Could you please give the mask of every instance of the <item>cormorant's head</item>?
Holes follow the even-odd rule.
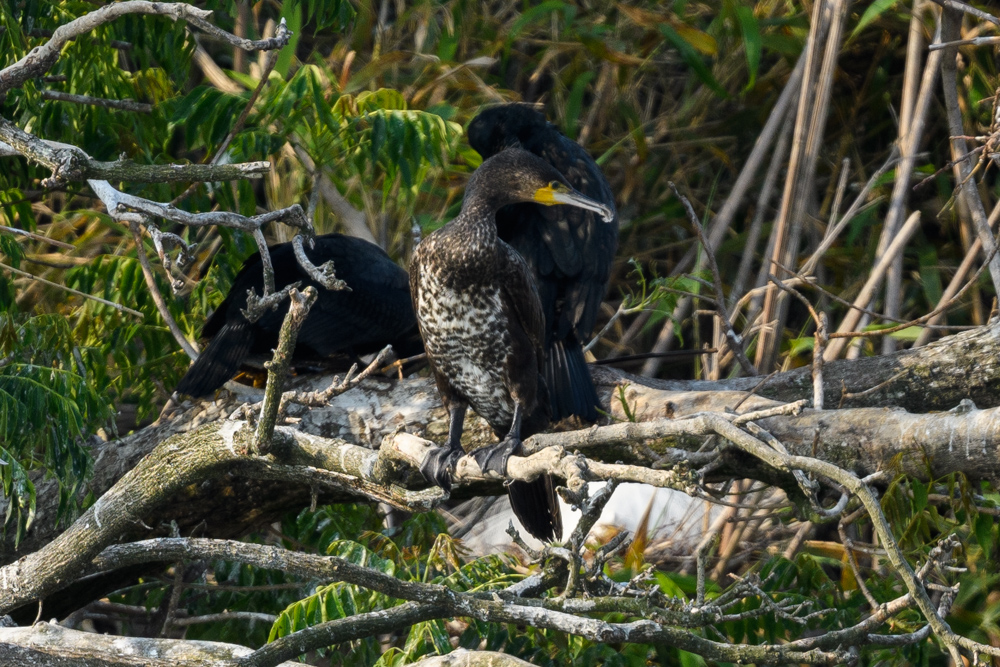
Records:
[[[568,205],[596,212],[607,222],[614,220],[614,212],[608,207],[585,196],[571,187],[561,173],[542,159],[527,151],[517,148],[508,148],[483,162],[470,179],[466,188],[465,199],[484,203],[495,210],[509,204],[524,202],[531,202],[549,206],[554,205]]]
[[[510,103],[487,108],[479,113],[470,123],[467,129],[467,135],[470,146],[486,159],[498,153],[506,148],[523,146],[530,134],[542,131],[548,125],[544,115],[530,105],[519,103]]]

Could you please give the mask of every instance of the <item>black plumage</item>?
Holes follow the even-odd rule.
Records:
[[[596,212],[567,206],[544,207],[534,203],[517,203],[502,208],[496,215],[498,235],[524,257],[535,278],[546,322],[545,339],[546,364],[544,373],[550,393],[553,422],[574,415],[589,421],[596,421],[600,404],[586,364],[582,347],[590,338],[605,295],[618,242],[618,216],[608,225]],[[557,169],[575,190],[615,211],[614,195],[598,165],[582,147],[565,136],[540,113],[524,104],[507,104],[485,109],[468,126],[469,143],[485,159],[509,147],[518,147],[537,155]]]
[[[459,216],[420,242],[411,263],[410,285],[419,327],[442,400],[451,417],[447,448],[436,449],[421,468],[428,479],[448,488],[452,463],[462,454],[461,439],[466,409],[471,406],[493,429],[502,442],[472,452],[482,468],[504,474],[508,455],[519,452],[521,440],[547,427],[549,421],[548,394],[541,372],[544,366],[545,319],[530,269],[521,256],[497,236],[496,214],[503,206],[520,201],[536,201],[548,204],[565,203],[589,208],[611,217],[611,211],[572,190],[558,171],[536,156],[520,149],[509,149],[485,161],[469,180]],[[551,539],[561,533],[561,520],[552,480],[546,476],[530,483],[515,482],[508,487],[512,508],[526,529],[541,540]]]
[[[330,291],[311,279],[298,263],[291,242],[269,247],[277,289],[301,281],[300,290],[310,285],[317,289],[318,297],[298,335],[294,356],[296,360],[317,360],[340,354],[356,356],[372,353],[391,343],[400,357],[418,355],[422,350],[411,302],[406,271],[393,262],[381,248],[364,240],[340,234],[327,234],[316,237],[312,250],[305,244],[306,255],[316,266],[332,259],[337,277],[347,283],[350,291]],[[269,354],[277,344],[278,332],[289,306],[287,300],[278,308],[267,312],[255,322],[249,322],[243,314],[247,301],[247,291],[253,287],[258,296],[263,293],[263,266],[259,252],[245,261],[226,298],[204,325],[202,335],[211,341],[176,387],[179,393],[199,397],[210,394],[234,376],[244,362],[254,354]]]

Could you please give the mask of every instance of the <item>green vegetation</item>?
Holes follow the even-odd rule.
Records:
[[[349,205],[364,214],[371,237],[405,266],[417,235],[427,233],[457,214],[466,177],[480,162],[462,130],[483,105],[509,99],[540,102],[551,121],[597,156],[616,193],[622,218],[621,246],[600,328],[620,306],[628,310],[593,349],[598,358],[648,351],[684,293],[707,293],[706,282],[666,277],[698,240],[668,182],[676,183],[707,222],[725,201],[805,45],[812,3],[735,0],[618,3],[609,0],[502,3],[442,0],[390,3],[299,1],[246,3],[208,0],[215,24],[254,39],[269,35],[282,17],[295,35],[279,56],[245,122],[223,151],[226,162],[271,160],[273,171],[261,180],[206,184],[114,184],[133,194],[177,205],[191,211],[228,210],[250,215],[310,201],[320,177],[328,177]],[[111,220],[83,182],[50,190],[41,184],[51,171],[18,158],[0,158],[0,263],[139,311],[140,318],[0,268],[0,479],[7,505],[5,530],[21,535],[34,519],[35,490],[28,473],[41,471],[61,484],[60,522],[76,517],[92,466],[88,438],[121,434],[155,418],[189,363],[154,306],[129,230]],[[235,55],[229,45],[198,35],[207,55],[227,72],[224,86],[197,62],[195,32],[165,18],[131,16],[114,22],[68,45],[46,80],[32,80],[0,99],[0,116],[44,139],[77,145],[96,159],[160,163],[209,162],[222,148],[261,79],[268,55]],[[911,11],[905,3],[879,0],[850,6],[816,173],[816,195],[802,231],[804,259],[818,245],[832,216],[843,168],[849,185],[840,213],[887,157],[896,139]],[[332,554],[411,580],[452,584],[457,590],[489,590],[524,576],[525,566],[501,555],[471,560],[435,516],[414,516],[391,536],[371,506],[322,508],[286,518],[278,539],[289,548]],[[899,477],[881,500],[898,538],[914,563],[948,533],[962,540],[969,568],[949,621],[957,631],[987,644],[999,641],[997,494],[954,476],[927,484]],[[339,649],[338,664],[391,666],[458,646],[502,650],[541,665],[701,664],[701,658],[674,648],[639,645],[609,646],[544,630],[433,620],[385,643],[374,637]],[[399,601],[346,584],[282,587],[297,580],[280,573],[215,562],[205,568],[213,583],[275,588],[253,593],[186,591],[182,604],[192,616],[228,610],[278,614],[273,628],[240,620],[189,627],[187,637],[258,645],[316,622],[396,605]],[[779,552],[758,552],[739,571],[757,573],[765,592],[830,611],[802,625],[769,615],[720,624],[711,640],[772,643],[858,622],[862,583],[880,601],[898,596],[898,582],[881,577],[877,557],[865,563],[867,582],[856,582],[841,557],[814,544],[786,560]],[[910,194],[909,210],[921,210],[923,222],[904,252],[900,315],[903,320],[933,311],[976,235],[955,211],[946,115],[936,92],[915,169],[926,178]],[[223,297],[243,260],[257,249],[249,235],[221,228],[163,227],[197,247],[193,263],[166,271],[156,264],[156,281],[174,320],[190,340]],[[896,173],[887,172],[813,272],[827,290],[853,300],[872,266]],[[780,205],[781,187],[764,205],[762,228],[748,247],[765,165],[716,253],[730,307],[752,288]],[[23,57],[55,28],[94,8],[88,1],[17,0],[0,4],[0,69]],[[998,71],[993,47],[962,49],[958,91],[965,129],[970,135],[991,131]],[[791,368],[811,361],[813,323],[805,309],[794,303],[781,331],[782,364]],[[946,316],[950,325],[983,325],[996,298],[986,274]],[[865,649],[863,661],[944,665],[946,657],[932,641],[903,649]],[[698,311],[675,323],[682,348],[714,346],[713,318]],[[150,114],[45,100],[43,90],[151,103]],[[169,582],[154,579],[113,599],[156,609],[169,594]],[[344,221],[328,200],[315,197],[317,232],[340,230]],[[674,572],[657,573],[663,593],[690,599],[695,582]],[[699,361],[667,364],[659,375],[690,378],[710,373]],[[610,561],[607,575],[624,582],[649,563]],[[988,208],[1000,199],[1000,184],[987,165],[980,190]],[[847,307],[814,292],[809,295],[837,323]],[[290,229],[278,224],[264,230],[273,242],[291,239]],[[922,617],[911,611],[897,632],[917,631]],[[740,371],[732,362],[714,371],[716,379]],[[901,344],[915,340],[915,328],[893,334]],[[867,339],[862,353],[881,351],[879,339]],[[3,227],[34,232],[50,240],[11,234]],[[127,405],[135,420],[115,417]],[[741,309],[736,330],[750,325]],[[149,239],[141,251],[157,259]]]

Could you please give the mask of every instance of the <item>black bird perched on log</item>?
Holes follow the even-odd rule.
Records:
[[[468,126],[469,143],[485,159],[509,147],[522,148],[540,157],[559,171],[574,189],[609,208],[615,214],[611,224],[606,224],[595,211],[565,206],[544,207],[533,203],[519,203],[503,207],[496,215],[497,234],[524,257],[533,272],[545,317],[545,379],[548,387],[553,422],[574,415],[589,421],[596,421],[600,404],[581,349],[592,333],[607,287],[618,242],[618,220],[612,191],[598,165],[580,145],[566,137],[540,113],[525,104],[506,104],[483,110]]]
[[[337,354],[358,356],[375,352],[391,343],[400,358],[422,352],[411,302],[406,271],[393,262],[380,247],[361,239],[334,233],[316,237],[313,249],[304,244],[307,257],[317,266],[329,260],[333,261],[337,277],[346,282],[350,290],[330,291],[310,278],[298,263],[291,243],[278,244],[269,248],[277,290],[301,281],[300,290],[311,285],[320,293],[297,337],[295,359],[320,359]],[[253,287],[259,296],[263,293],[264,279],[261,258],[259,252],[245,261],[226,298],[204,325],[201,335],[212,340],[177,386],[178,393],[199,397],[210,394],[235,375],[242,363],[254,354],[269,353],[277,344],[279,330],[289,306],[287,300],[278,308],[267,312],[255,322],[249,322],[242,312],[247,307],[247,291]]]
[[[450,468],[462,453],[461,437],[468,405],[488,422],[502,442],[472,452],[481,468],[504,475],[508,456],[519,451],[521,439],[545,429],[549,422],[548,395],[541,373],[544,362],[545,319],[530,269],[521,256],[497,236],[496,214],[504,205],[526,201],[577,206],[611,218],[613,211],[571,189],[558,171],[539,158],[521,149],[508,149],[487,160],[470,178],[459,216],[420,242],[412,258],[410,282],[419,328],[443,403],[451,416],[447,447],[434,450],[420,469],[428,479],[446,488],[450,487]],[[561,520],[551,478],[544,477],[530,483],[514,482],[508,488],[514,513],[531,534],[546,541],[561,533]]]

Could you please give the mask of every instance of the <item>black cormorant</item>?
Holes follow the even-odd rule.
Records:
[[[508,149],[485,161],[470,178],[459,215],[417,245],[410,267],[410,284],[419,327],[439,391],[451,418],[447,446],[434,450],[421,469],[427,478],[446,488],[450,485],[450,468],[462,453],[461,438],[467,406],[486,420],[502,441],[472,452],[483,469],[504,474],[508,455],[519,452],[521,439],[545,429],[549,422],[548,395],[541,372],[544,362],[545,319],[531,272],[523,258],[497,236],[495,215],[503,206],[516,202],[533,201],[547,205],[566,204],[594,211],[610,220],[614,212],[570,188],[560,173],[537,156],[519,149]],[[532,535],[547,541],[561,534],[561,520],[552,480],[546,476],[530,483],[513,482],[508,489],[514,513]]]
[[[304,244],[307,257],[317,266],[332,259],[337,277],[347,283],[350,291],[330,291],[310,278],[297,262],[291,242],[269,247],[277,290],[301,280],[300,290],[310,285],[317,289],[319,295],[297,337],[295,359],[320,359],[337,354],[358,356],[375,352],[390,343],[400,358],[422,352],[411,302],[406,271],[392,261],[381,248],[365,240],[334,233],[316,237],[313,249]],[[236,277],[227,297],[203,326],[202,335],[212,340],[179,383],[176,391],[196,398],[210,394],[235,375],[241,364],[254,354],[269,354],[277,344],[278,332],[288,308],[287,300],[277,309],[268,311],[256,322],[250,323],[242,313],[247,304],[247,292],[252,286],[259,296],[263,293],[263,267],[258,252],[247,260]]]
[[[611,225],[606,223],[593,211],[565,206],[545,207],[532,203],[517,203],[501,209],[496,216],[498,235],[522,255],[534,274],[546,322],[545,339],[546,364],[544,374],[549,390],[553,422],[574,414],[588,421],[596,421],[600,404],[584,358],[582,347],[590,337],[606,291],[618,242],[618,218],[616,212]],[[483,110],[468,126],[468,138],[471,146],[485,159],[509,147],[522,148],[540,157],[556,168],[577,191],[615,211],[614,196],[600,168],[582,147],[565,136],[540,113],[525,104],[506,104]]]

